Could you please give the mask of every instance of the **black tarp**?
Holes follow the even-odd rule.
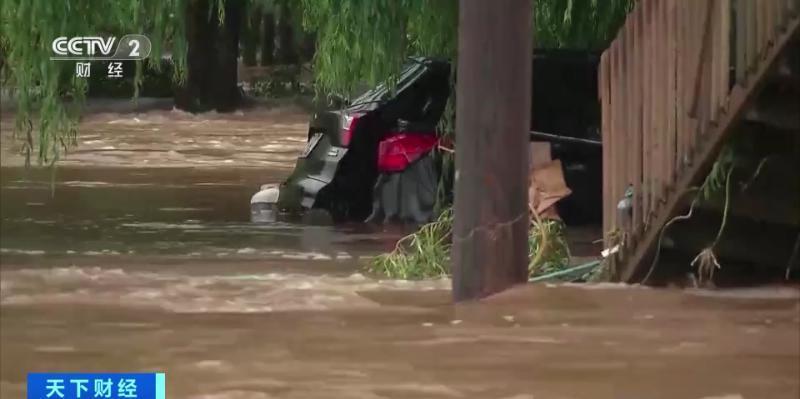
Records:
[[[373,191],[373,211],[366,221],[378,223],[398,222],[422,224],[432,221],[436,199],[438,179],[438,169],[435,155],[432,150],[400,172],[380,174]]]

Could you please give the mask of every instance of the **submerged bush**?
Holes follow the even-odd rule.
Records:
[[[563,222],[555,220],[534,220],[529,233],[529,254],[530,258],[529,267],[529,277],[535,277],[567,269],[570,265],[570,254],[565,235],[565,227]]]
[[[400,239],[392,252],[380,255],[371,260],[368,271],[385,275],[390,278],[409,279],[416,279],[442,277],[450,275],[450,258],[451,236],[453,220],[453,213],[452,208],[448,208],[440,214],[437,220],[422,226],[418,231]]]
[[[453,208],[446,208],[435,221],[422,226],[418,231],[400,239],[392,252],[380,255],[371,260],[367,270],[371,272],[381,274],[390,278],[407,279],[418,279],[444,277],[451,275],[451,236],[453,224]],[[566,269],[570,262],[570,255],[565,236],[564,222],[553,220],[535,220],[532,224],[529,234],[529,276],[534,277]]]

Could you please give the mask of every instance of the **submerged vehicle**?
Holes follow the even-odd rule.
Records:
[[[437,148],[439,141],[436,131],[451,92],[450,81],[451,66],[448,60],[411,57],[392,87],[382,84],[366,92],[342,108],[316,111],[310,120],[307,144],[290,176],[281,185],[265,185],[251,198],[251,219],[256,222],[274,221],[278,214],[301,214],[311,211],[324,211],[333,222],[351,221],[424,223],[432,218],[439,184],[444,184],[446,194],[452,191],[452,176],[443,176],[441,157]],[[597,99],[597,68],[600,54],[565,50],[535,50],[533,58],[533,95],[531,140],[552,142],[552,156],[562,161],[566,181],[574,193],[559,204],[559,210],[567,223],[600,221],[602,172],[599,124],[599,103]]]

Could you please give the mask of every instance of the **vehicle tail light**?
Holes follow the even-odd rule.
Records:
[[[433,149],[438,144],[438,138],[432,131],[430,134],[414,133],[395,133],[386,138],[379,143],[378,154],[378,171],[387,173],[404,171],[411,164]]]
[[[345,114],[342,120],[341,139],[342,146],[346,147],[350,144],[354,132],[360,117],[363,115],[359,114],[355,114],[353,115]]]

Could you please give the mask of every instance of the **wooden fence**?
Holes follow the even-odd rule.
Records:
[[[734,96],[747,97],[764,74],[763,64],[774,60],[775,47],[784,45],[791,30],[796,30],[800,0],[639,0],[610,47],[601,57],[599,96],[602,102],[604,227],[607,249],[621,243],[620,250],[612,263],[630,270],[647,258],[648,248],[655,245],[657,234],[667,219],[679,206],[679,191],[685,190],[701,172],[698,164],[713,156],[723,135],[736,120],[747,102]],[[618,206],[632,188],[631,213],[618,210]],[[630,279],[632,271],[618,270],[620,279]]]

